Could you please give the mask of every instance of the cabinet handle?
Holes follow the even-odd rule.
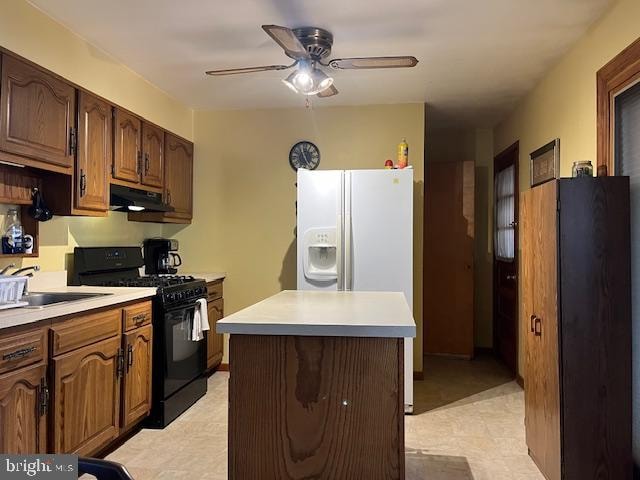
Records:
[[[80,196],[83,197],[86,193],[86,186],[87,184],[86,175],[82,169],[80,171]]]
[[[532,334],[535,330],[535,328],[534,323],[536,318],[537,318],[535,314],[532,314],[530,317],[530,330]]]
[[[139,176],[141,173],[142,155],[142,153],[139,149],[137,152],[136,171],[136,172]]]
[[[10,361],[14,360],[21,359],[27,356],[31,353],[37,350],[37,346],[32,346],[23,348],[7,354],[2,355],[2,361]]]
[[[132,321],[138,325],[145,321],[146,319],[146,313],[141,313],[143,314],[138,314],[132,317]]]
[[[171,195],[170,190],[167,189],[167,204],[170,205],[171,205]]]
[[[39,412],[40,416],[44,416],[46,413],[48,408],[50,395],[47,383],[46,378],[42,378],[40,386],[40,393]]]
[[[145,175],[148,174],[149,168],[149,157],[148,153],[145,153],[144,156],[144,160],[145,164],[144,167],[144,171]]]
[[[129,344],[127,348],[127,373],[129,372],[130,368],[133,364],[133,348],[131,344]]]
[[[118,349],[117,356],[116,374],[117,378],[121,378],[123,376],[124,370],[124,353],[123,349]]]
[[[534,334],[537,336],[541,336],[542,334],[542,319],[538,317],[536,317],[534,327]]]

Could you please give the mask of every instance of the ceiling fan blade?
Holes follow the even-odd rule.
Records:
[[[217,76],[233,75],[237,74],[252,73],[266,71],[271,71],[284,70],[290,68],[295,64],[290,65],[276,65],[262,66],[228,69],[215,70],[205,71],[206,75]]]
[[[335,86],[331,84],[331,86],[324,90],[318,93],[317,96],[320,98],[325,98],[333,96],[338,94],[339,92]]]
[[[309,54],[306,49],[295,35],[292,30],[286,27],[275,25],[262,25],[263,30],[277,43],[280,45],[288,56],[295,59],[306,59],[310,58]]]
[[[370,57],[354,58],[334,59],[329,62],[329,66],[335,69],[367,69],[390,68],[399,68],[414,67],[419,62],[414,56],[390,56],[388,57]]]

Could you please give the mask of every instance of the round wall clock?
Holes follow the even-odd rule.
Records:
[[[314,144],[308,141],[302,141],[295,144],[291,149],[289,155],[289,162],[292,168],[297,171],[299,168],[303,168],[313,170],[319,166],[320,160],[320,153],[318,147]]]

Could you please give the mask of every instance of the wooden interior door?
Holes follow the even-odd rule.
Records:
[[[141,143],[141,122],[139,118],[134,115],[120,109],[115,108],[115,130],[113,164],[113,178],[132,182],[139,183],[140,179],[142,158]]]
[[[188,218],[192,217],[193,162],[193,149],[192,144],[173,135],[167,133],[166,137],[165,156],[165,198],[167,203],[176,209],[172,212],[167,212],[166,215],[171,217]]]
[[[164,130],[144,122],[142,129],[142,138],[143,160],[141,183],[145,185],[159,188],[163,187],[164,161]]]
[[[25,454],[46,453],[46,410],[41,410],[41,396],[46,380],[46,365],[38,364],[0,376],[0,452],[7,454]]]
[[[218,365],[222,361],[223,353],[223,335],[216,333],[215,327],[215,323],[223,317],[223,298],[218,298],[220,299],[208,302],[208,317],[210,325],[210,330],[208,331],[207,344],[207,368],[212,368]]]
[[[123,400],[122,426],[126,429],[148,414],[151,408],[152,350],[152,326],[148,325],[134,330],[125,336],[126,370],[124,383]]]
[[[2,55],[2,73],[0,119],[0,147],[3,151],[25,156],[58,166],[69,167],[73,165],[74,156],[70,144],[71,131],[75,126],[75,91],[74,87],[55,77],[7,55]]]
[[[532,308],[522,316],[523,323],[522,328],[526,335],[525,410],[526,439],[530,454],[548,480],[560,480],[561,474],[559,347],[557,279],[558,269],[557,248],[557,183],[553,181],[534,188],[524,198],[527,204],[522,213],[526,220],[523,226],[523,274],[526,279],[523,283],[526,293],[522,308]]]
[[[430,354],[447,354],[473,358],[474,351],[474,162],[465,162],[427,163],[425,178],[425,228],[424,265],[425,275],[424,298],[424,352]]]
[[[118,336],[73,351],[53,358],[54,384],[54,394],[52,403],[54,452],[84,455],[90,455],[105,446],[119,435],[120,385],[119,355],[122,337]]]
[[[494,239],[499,235],[498,230],[503,235],[502,242],[508,238],[509,248],[502,244],[500,249],[494,244],[493,277],[494,281],[493,290],[493,325],[494,349],[499,358],[503,361],[515,376],[518,371],[518,346],[519,342],[518,327],[518,260],[519,238],[518,218],[519,182],[518,172],[519,154],[519,146],[517,142],[494,158],[494,185],[497,185],[497,179],[512,178],[510,188],[505,192],[501,182],[501,193],[494,187]],[[513,201],[513,215],[508,221],[504,219],[505,214],[510,215],[503,208],[510,202],[511,197]],[[497,215],[501,216],[500,222]]]
[[[109,183],[108,174],[112,159],[112,114],[111,105],[86,92],[80,92],[79,96],[78,135],[78,152],[76,165],[75,194],[76,208],[100,211],[106,211],[109,207]]]

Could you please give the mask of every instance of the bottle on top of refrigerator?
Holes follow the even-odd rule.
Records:
[[[8,254],[23,253],[23,228],[20,222],[17,209],[13,208],[7,211],[3,230],[2,245],[2,252]]]
[[[401,169],[408,167],[408,145],[404,137],[398,145],[398,150],[397,167]]]

